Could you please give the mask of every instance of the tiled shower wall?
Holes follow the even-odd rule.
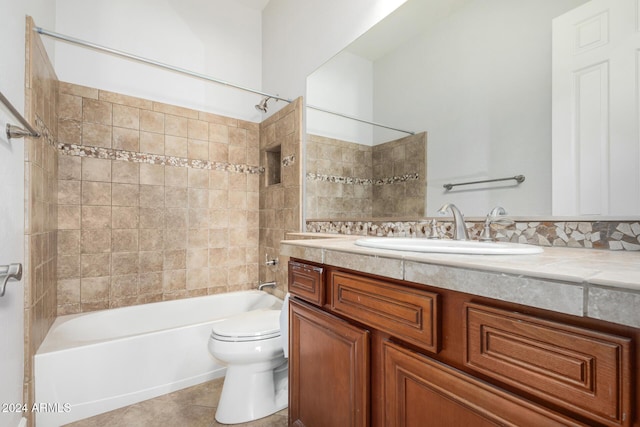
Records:
[[[66,83],[60,83],[59,100],[58,263],[58,315],[253,288],[258,282],[259,163],[259,124]]]
[[[287,232],[301,232],[301,179],[302,99],[298,98],[260,124],[260,165],[266,169],[260,180],[260,240],[259,244],[260,270],[260,280],[264,282],[276,280],[277,286],[274,293],[282,298],[287,291],[287,257],[279,257],[281,240],[285,240]],[[275,266],[265,266],[265,257],[272,259],[279,259],[279,264]]]
[[[25,230],[24,297],[24,329],[25,333],[24,360],[24,401],[29,408],[34,401],[33,372],[34,355],[56,317],[57,221],[57,152],[55,146],[57,135],[57,99],[58,81],[39,36],[32,29],[34,25],[32,18],[26,17],[26,58],[25,81],[26,96],[25,115],[29,122],[33,123],[42,136],[36,139],[26,138],[14,143],[25,143]],[[25,415],[32,424],[32,412],[26,411]]]
[[[371,146],[314,135],[307,135],[306,211],[307,218],[367,218],[420,216],[424,214],[426,191],[426,133],[420,133],[385,143]]]

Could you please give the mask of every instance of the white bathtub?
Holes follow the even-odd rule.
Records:
[[[283,301],[267,293],[259,291],[246,291],[155,303],[74,315],[61,316],[56,319],[35,356],[35,400],[41,409],[36,414],[37,427],[55,427],[105,412],[223,376],[226,368],[210,356],[207,346],[213,323],[231,315],[252,310],[281,307]]]

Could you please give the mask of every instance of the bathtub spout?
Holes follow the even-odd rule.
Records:
[[[274,289],[277,285],[276,281],[273,281],[269,282],[263,282],[265,283],[259,282],[258,290],[262,290],[266,287],[274,287]]]

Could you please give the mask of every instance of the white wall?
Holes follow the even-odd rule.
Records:
[[[55,29],[47,28],[63,34],[213,77],[220,80],[257,90],[261,88],[262,69],[261,64],[262,35],[261,11],[238,2],[223,0],[57,0]],[[185,76],[63,42],[56,42],[56,55],[55,68],[60,80],[229,116],[255,122],[261,121],[261,115],[254,107],[262,96]]]
[[[7,140],[4,130],[7,123],[19,125],[18,121],[10,116],[5,108],[0,105],[0,192],[2,199],[0,210],[0,266],[17,262],[24,263],[24,140],[20,139]],[[54,24],[53,2],[44,0],[17,1],[13,0],[0,0],[3,22],[0,26],[0,47],[3,57],[0,63],[0,91],[5,95],[21,114],[24,114],[25,72],[25,16],[30,15],[50,25]],[[0,335],[0,403],[21,403],[23,396],[24,291],[22,283],[13,281],[8,284],[5,296],[0,299],[0,324],[2,328]],[[0,427],[17,426],[22,417],[21,413],[12,413],[0,412]]]
[[[474,2],[451,16],[426,34],[415,39],[400,51],[376,62],[374,96],[377,101],[373,117],[402,128],[427,132],[428,160],[427,215],[433,215],[444,202],[454,202],[468,216],[484,216],[494,205],[502,205],[512,215],[551,215],[551,18],[583,2],[579,0],[532,1],[528,0],[484,0]],[[516,187],[476,191],[467,186],[446,193],[441,185],[449,182],[460,182],[511,176],[525,174],[526,181]]]
[[[373,62],[348,52],[344,51],[331,59],[307,78],[307,103],[325,109],[341,113],[366,120],[373,120]],[[372,126],[353,120],[312,109],[308,109],[306,119],[307,133],[318,135],[371,146],[373,142],[373,131]]]
[[[325,0],[321,1],[309,0],[271,0],[263,12],[263,77],[262,81],[264,90],[291,98],[302,96],[306,93],[306,77],[384,17],[407,0]],[[281,107],[268,111],[272,113]]]

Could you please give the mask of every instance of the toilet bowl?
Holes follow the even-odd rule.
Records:
[[[282,309],[263,309],[251,311],[222,320],[214,325],[208,345],[211,354],[228,367],[215,417],[216,421],[225,424],[232,424],[248,422],[267,416],[287,407],[288,403],[288,363],[285,357],[288,322],[288,298],[285,298]]]

